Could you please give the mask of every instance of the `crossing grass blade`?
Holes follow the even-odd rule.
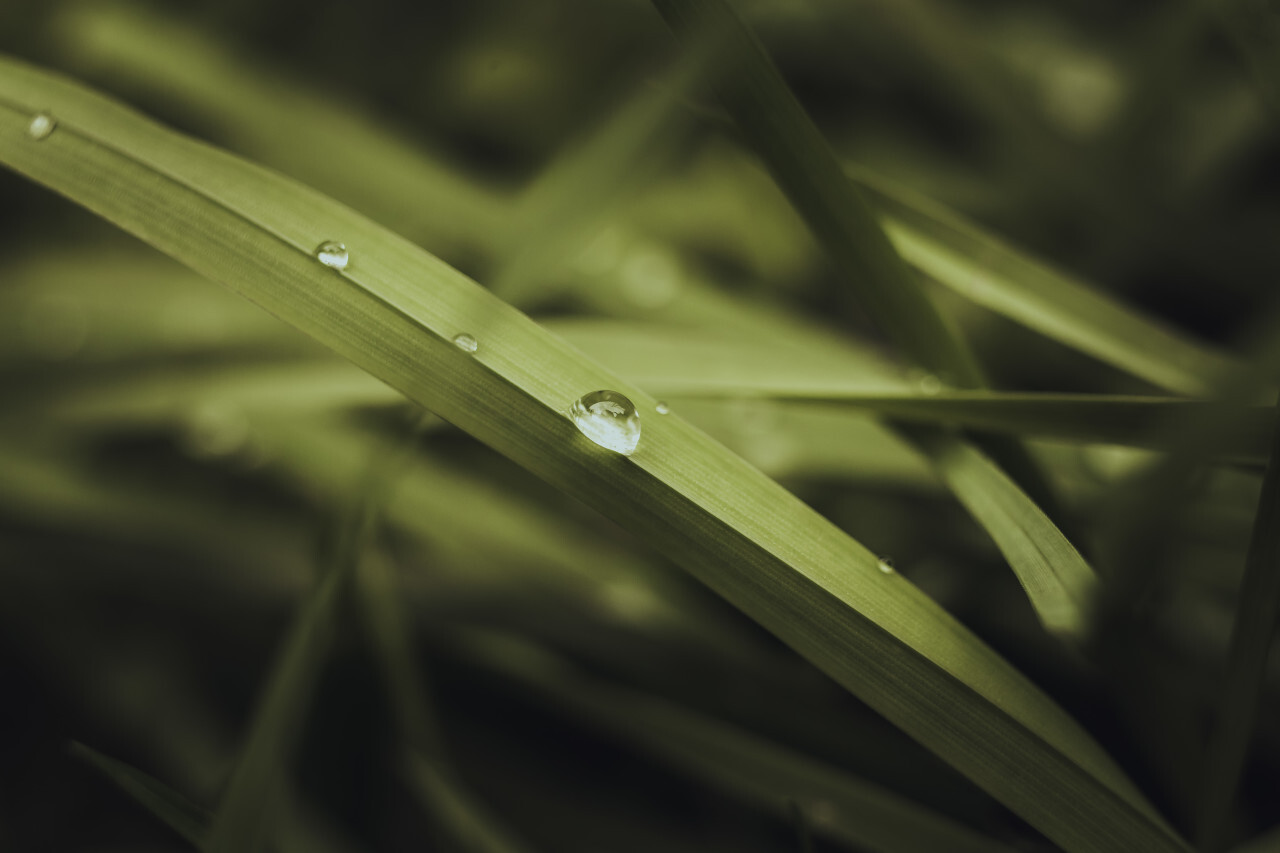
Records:
[[[265,307],[534,473],[631,529],[1068,850],[1183,851],[1187,848],[1093,739],[1049,698],[906,580],[879,572],[876,557],[773,482],[680,419],[655,417],[654,398],[597,365],[440,261],[352,211],[271,172],[167,130],[67,81],[11,60],[0,61],[0,162],[71,198]],[[577,396],[602,387],[620,391],[639,404],[645,435],[636,455],[622,458],[587,441],[563,413]],[[328,239],[342,239],[351,251],[350,265],[342,272],[317,263],[312,249]],[[56,132],[38,141],[26,133],[32,115],[43,109],[58,117]],[[481,346],[471,355],[450,342],[462,330],[475,335]],[[239,808],[220,817],[227,840],[242,825]]]
[[[978,304],[1164,389],[1192,395],[1208,395],[1226,377],[1246,371],[1244,363],[1146,316],[1098,290],[1027,255],[934,202],[859,167],[847,166],[846,170],[856,184],[868,192],[882,215],[886,231],[902,258],[934,280]]]
[[[67,746],[71,753],[91,764],[142,806],[193,845],[199,846],[206,834],[211,818],[211,813],[187,799],[155,778],[129,765],[107,756],[81,743],[73,742]]]
[[[866,781],[734,727],[677,706],[652,695],[590,679],[553,654],[530,642],[494,634],[467,634],[460,637],[463,655],[480,666],[493,669],[595,727],[631,743],[670,765],[779,816],[788,802],[814,813],[807,816],[814,832],[859,848],[905,853],[946,850],[950,853],[1011,853],[1011,848]]]
[[[1264,478],[1236,608],[1229,657],[1214,728],[1207,747],[1199,801],[1198,840],[1204,851],[1223,850],[1232,806],[1254,732],[1269,654],[1280,617],[1280,429],[1274,432],[1270,458]]]

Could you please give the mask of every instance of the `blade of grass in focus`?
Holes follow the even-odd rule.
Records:
[[[209,811],[195,804],[151,776],[129,765],[107,756],[81,743],[71,742],[68,747],[71,753],[91,764],[133,799],[193,845],[200,846],[205,835],[212,816]]]
[[[883,575],[874,556],[771,481],[680,420],[651,416],[654,399],[589,361],[455,271],[349,210],[268,172],[168,131],[72,84],[5,59],[0,65],[0,160],[64,193],[205,273],[232,285],[559,488],[592,504],[674,558],[701,580],[1068,849],[1182,850],[1186,847],[1092,739],[1055,704],[902,577]],[[578,395],[598,387],[620,389],[646,412],[644,443],[633,457],[618,457],[588,442],[562,413]],[[319,241],[341,238],[352,250],[344,272],[322,266],[311,254]],[[56,132],[38,141],[26,132],[32,116],[42,109],[58,116]],[[468,354],[450,342],[460,330],[475,334],[480,348]]]

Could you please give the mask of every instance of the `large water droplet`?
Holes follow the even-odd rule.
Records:
[[[475,337],[467,333],[460,333],[453,338],[452,341],[456,347],[468,353],[475,353],[478,349],[478,342]]]
[[[880,571],[885,574],[893,574],[895,571],[894,563],[892,558],[888,556],[879,557],[877,566]]]
[[[339,270],[343,270],[347,267],[349,260],[349,254],[345,245],[341,242],[329,240],[321,243],[315,250],[315,255],[320,262],[328,267]]]
[[[27,132],[30,137],[38,141],[42,140],[50,136],[57,126],[57,120],[50,114],[46,112],[40,112],[33,116],[28,126]]]
[[[626,396],[612,390],[599,390],[587,394],[575,401],[570,409],[570,417],[581,432],[596,444],[624,455],[631,455],[638,444],[641,431],[640,419],[635,406]]]

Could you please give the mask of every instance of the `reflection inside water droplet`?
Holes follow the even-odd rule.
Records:
[[[478,341],[472,335],[465,333],[460,333],[452,339],[453,344],[462,351],[469,353],[475,353],[478,349]]]
[[[40,112],[33,116],[28,126],[27,132],[30,137],[38,141],[46,138],[51,135],[57,126],[57,120],[50,114],[46,112]]]
[[[334,241],[325,241],[315,248],[315,255],[320,262],[328,267],[339,270],[343,270],[347,267],[349,260],[349,254],[346,246],[342,242]]]
[[[641,429],[639,415],[633,403],[625,396],[618,392],[609,390],[599,390],[587,394],[575,401],[569,411],[570,417],[581,432],[594,443],[624,455],[631,455],[638,445]]]

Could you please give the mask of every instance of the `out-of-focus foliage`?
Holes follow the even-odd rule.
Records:
[[[1256,837],[1280,821],[1280,681],[1274,656],[1256,684],[1260,706],[1242,771],[1212,761],[1210,732],[1227,676],[1272,643],[1267,626],[1228,649],[1274,419],[1257,405],[1254,373],[1275,379],[1280,217],[1280,11],[1262,1],[1030,4],[986,0],[758,0],[736,3],[931,298],[976,354],[996,391],[957,395],[883,338],[703,80],[704,57],[682,54],[657,12],[639,0],[396,4],[0,3],[0,51],[57,70],[348,204],[484,283],[763,470],[892,564],[1048,692],[1097,739],[1180,833],[1220,846]],[[0,283],[0,663],[6,687],[0,785],[0,849],[180,849],[181,839],[63,748],[73,739],[133,766],[97,763],[213,810],[233,781],[276,658],[318,582],[356,547],[372,567],[345,579],[324,617],[333,640],[289,725],[294,772],[278,803],[280,849],[795,850],[806,831],[819,849],[927,850],[953,832],[953,849],[1047,849],[1049,841],[635,538],[308,341],[257,307],[204,281],[19,176],[0,170],[0,218],[10,239]],[[999,431],[1026,439],[1061,502],[1064,538],[1096,567],[1103,595],[1087,642],[1068,646],[1046,632],[997,545],[999,527],[948,480],[969,475],[969,495],[987,495],[996,475],[935,468],[886,418]],[[1223,814],[1205,814],[1204,767],[1239,787]],[[351,544],[353,517],[367,503],[380,520]],[[1029,558],[1059,542],[1017,529]],[[888,817],[869,828],[849,818],[861,808]]]

